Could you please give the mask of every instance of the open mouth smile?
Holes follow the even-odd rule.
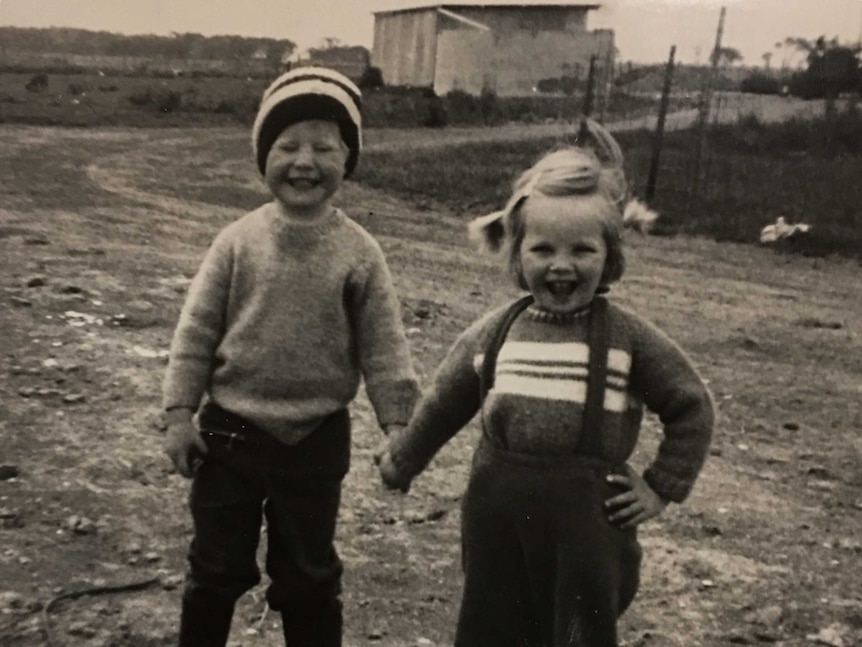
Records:
[[[570,297],[577,290],[577,283],[572,280],[551,280],[546,282],[546,287],[549,293],[556,298],[563,299]]]
[[[302,190],[309,190],[317,187],[320,183],[317,179],[309,178],[288,178],[287,183],[295,189]]]

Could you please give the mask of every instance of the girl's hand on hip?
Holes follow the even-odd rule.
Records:
[[[668,503],[661,499],[657,493],[651,489],[642,476],[627,464],[625,468],[626,474],[611,474],[606,478],[609,483],[622,487],[625,491],[606,500],[604,505],[608,513],[608,518],[610,522],[623,528],[630,528],[656,517],[664,511]]]

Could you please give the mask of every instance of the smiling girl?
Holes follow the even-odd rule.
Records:
[[[489,249],[506,253],[511,277],[530,294],[483,317],[468,328],[453,345],[406,430],[390,437],[389,451],[378,459],[384,484],[405,492],[439,449],[480,411],[482,432],[473,460],[462,512],[464,591],[455,641],[457,647],[616,647],[618,621],[638,589],[641,552],[636,536],[636,526],[659,515],[668,503],[686,499],[707,456],[713,425],[713,403],[706,386],[682,350],[655,326],[602,296],[623,273],[621,202],[625,194],[621,152],[609,134],[596,124],[590,123],[599,154],[581,147],[550,152],[518,179],[506,208],[474,221],[472,231]],[[627,464],[637,442],[644,406],[660,416],[665,433],[654,461],[641,476]]]

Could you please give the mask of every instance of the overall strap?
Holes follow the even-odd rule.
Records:
[[[577,454],[585,456],[602,457],[602,438],[609,341],[609,333],[607,317],[607,302],[605,298],[595,297],[590,308],[588,340],[589,349],[587,390],[581,438],[578,443]]]
[[[535,301],[531,295],[527,295],[512,303],[504,313],[496,328],[492,333],[490,341],[485,350],[480,373],[480,403],[483,403],[487,394],[493,386],[498,353],[514,320]],[[484,431],[484,420],[483,422],[483,433]]]

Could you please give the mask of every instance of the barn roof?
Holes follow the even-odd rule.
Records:
[[[418,3],[411,6],[397,9],[378,11],[372,12],[376,15],[388,15],[420,10],[434,9],[455,10],[467,8],[476,9],[498,9],[502,8],[523,9],[552,9],[569,8],[587,10],[599,9],[602,4],[573,2],[564,0],[556,1],[551,0],[536,4],[518,0],[514,1],[498,0],[494,2],[447,2],[443,3],[435,2]]]

